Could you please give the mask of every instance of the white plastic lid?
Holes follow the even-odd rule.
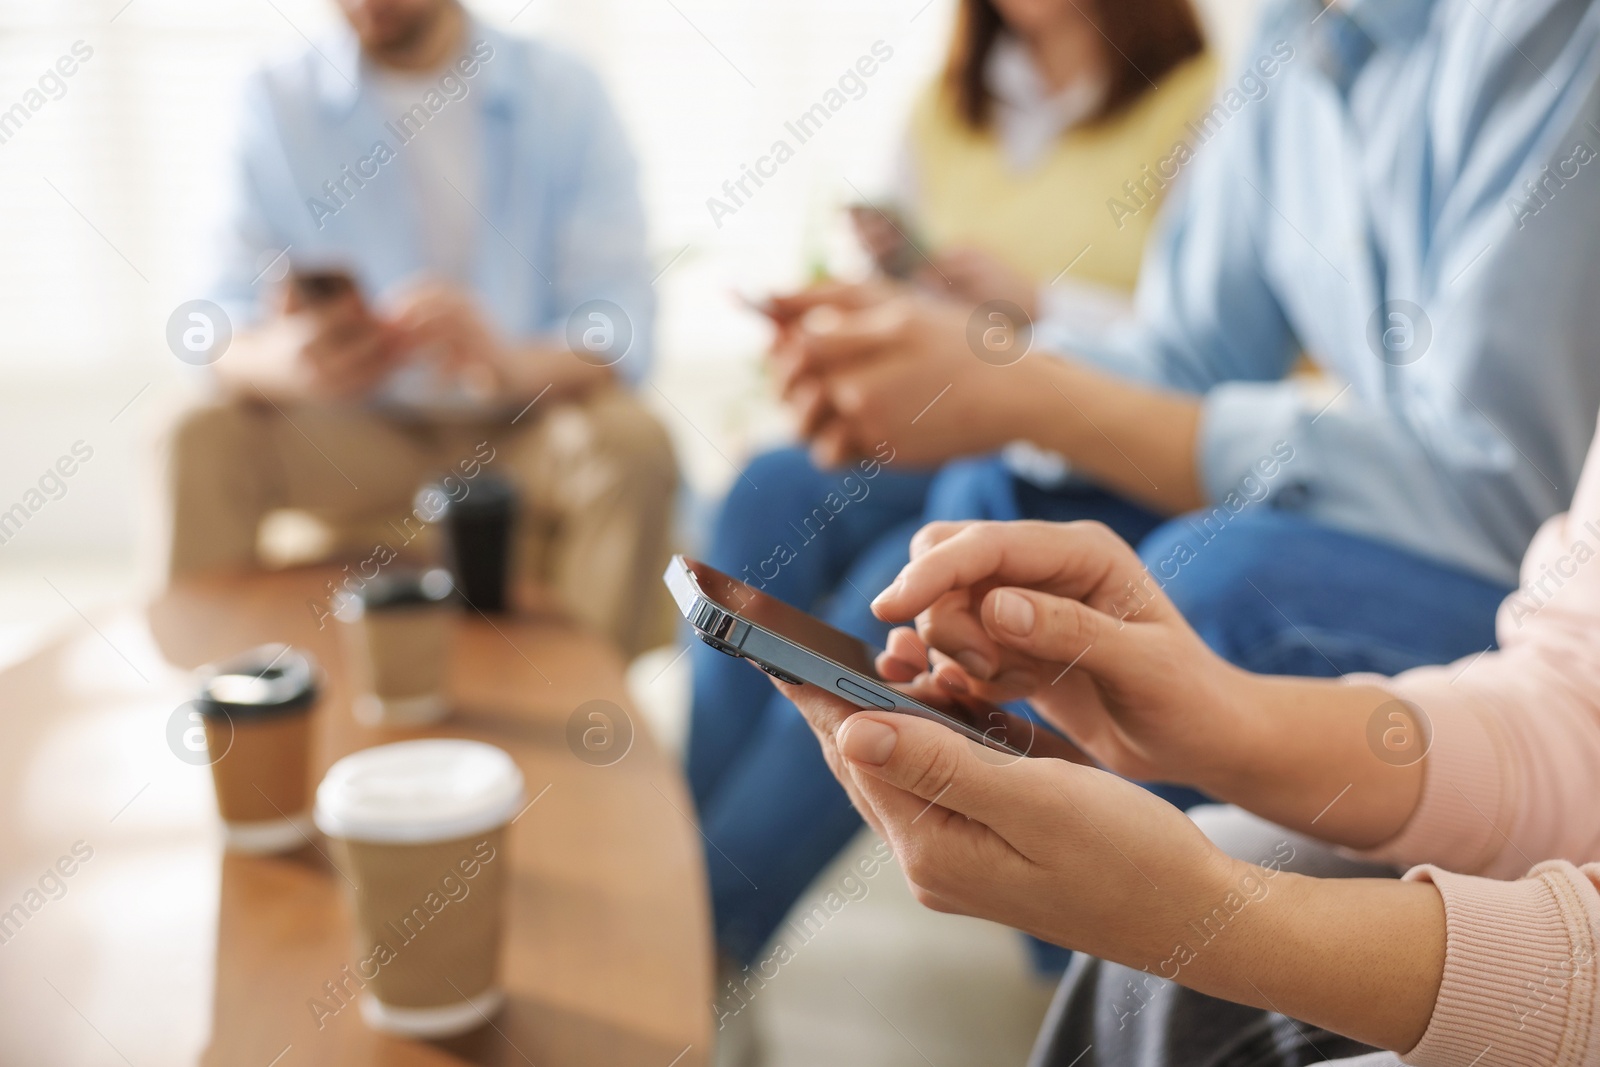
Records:
[[[368,842],[417,843],[449,840],[491,830],[508,822],[524,804],[523,775],[508,754],[496,746],[463,739],[422,739],[383,745],[352,753],[333,764],[317,790],[314,823],[327,836]]]

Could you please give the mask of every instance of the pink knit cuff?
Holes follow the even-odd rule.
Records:
[[[1477,1067],[1577,1067],[1594,1054],[1595,954],[1594,910],[1581,896],[1594,888],[1570,863],[1556,862],[1539,865],[1529,877],[1511,883],[1450,873],[1428,866],[1412,869],[1406,879],[1434,882],[1444,899],[1447,927],[1447,952],[1442,983],[1430,1023],[1418,1046],[1404,1055],[1404,1062],[1420,1067],[1473,1064]]]
[[[1497,741],[1489,716],[1474,709],[1469,692],[1451,689],[1446,670],[1433,668],[1414,671],[1394,679],[1371,676],[1349,676],[1349,682],[1379,686],[1422,709],[1432,731],[1419,803],[1408,821],[1390,841],[1356,854],[1367,860],[1405,866],[1434,862],[1457,871],[1483,874],[1503,850],[1509,830],[1508,779],[1511,773],[1501,754],[1505,746]],[[1524,871],[1526,863],[1519,861],[1510,873]]]

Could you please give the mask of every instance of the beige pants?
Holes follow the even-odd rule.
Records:
[[[394,548],[414,528],[413,497],[421,486],[453,472],[459,479],[474,463],[514,485],[521,503],[513,566],[516,577],[549,585],[572,616],[612,639],[628,656],[671,639],[671,610],[660,578],[668,559],[677,471],[669,439],[656,419],[631,394],[608,388],[575,403],[535,406],[512,425],[509,418],[466,423],[411,421],[352,407],[236,401],[205,405],[184,415],[173,434],[170,459],[172,575],[258,566],[258,538],[264,517],[279,509],[305,510],[327,524],[344,552],[370,551],[379,540]]]

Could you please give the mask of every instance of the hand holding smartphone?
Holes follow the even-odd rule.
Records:
[[[395,367],[397,351],[391,328],[370,309],[354,276],[341,269],[299,269],[292,272],[286,283],[283,302],[284,313],[306,319],[310,326],[297,358],[309,374],[312,391],[343,398],[365,393],[382,380]]]

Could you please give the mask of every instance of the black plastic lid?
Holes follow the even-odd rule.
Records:
[[[226,661],[203,668],[200,692],[194,704],[203,716],[261,717],[297,711],[310,705],[316,699],[318,671],[315,661],[309,654],[282,644],[265,644]]]
[[[442,568],[425,570],[406,568],[380,574],[364,583],[357,597],[364,609],[377,611],[416,606],[432,606],[445,602],[453,592],[454,584],[448,571]]]
[[[505,480],[485,473],[474,480],[465,483],[468,491],[459,499],[452,499],[445,493],[447,502],[439,516],[443,520],[493,516],[497,518],[514,514],[517,496],[511,484]],[[444,493],[443,487],[434,486],[439,492]]]

